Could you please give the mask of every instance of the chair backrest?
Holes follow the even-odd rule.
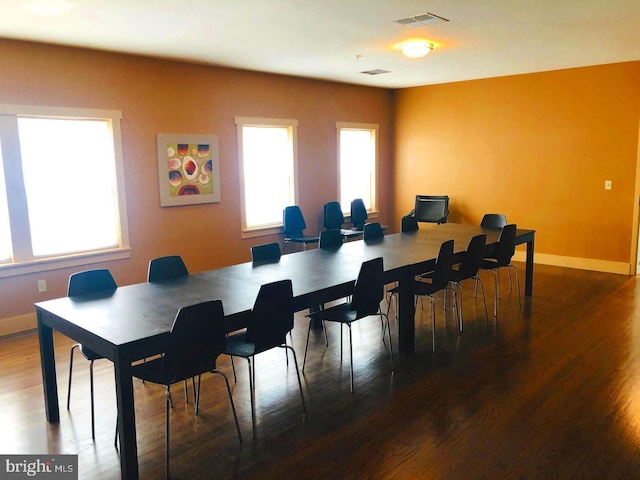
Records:
[[[508,224],[503,227],[498,241],[494,250],[494,257],[497,261],[499,266],[505,266],[509,264],[515,252],[515,245],[517,229],[516,224]]]
[[[226,336],[224,326],[224,312],[221,300],[214,300],[183,307],[178,312],[173,324],[163,359],[163,369],[168,378],[178,381],[215,369],[217,357],[226,349]]]
[[[445,288],[452,276],[452,272],[454,249],[454,240],[453,239],[445,241],[441,244],[435,265],[434,273],[432,277],[432,285],[439,290]]]
[[[283,228],[285,236],[301,235],[307,227],[303,215],[299,206],[295,205],[285,207],[283,211]]]
[[[149,262],[147,280],[151,282],[172,278],[184,276],[189,274],[188,270],[181,256],[174,255],[172,256],[166,256],[154,259]]]
[[[262,351],[284,344],[286,335],[294,326],[293,296],[291,280],[282,280],[261,286],[252,310],[246,333],[246,340],[256,345],[257,351]]]
[[[383,238],[384,236],[384,232],[379,222],[372,222],[364,225],[363,233],[363,237],[364,241],[370,241]]]
[[[466,279],[473,277],[477,274],[485,253],[486,238],[486,234],[481,234],[472,237],[469,243],[460,266],[460,271]]]
[[[507,225],[507,220],[506,215],[502,214],[495,214],[486,214],[484,215],[480,225],[481,227],[490,228],[501,228]]]
[[[448,207],[449,201],[449,197],[445,195],[416,195],[414,213],[416,221],[420,222],[441,223],[446,223],[449,212]]]
[[[341,229],[344,223],[344,217],[341,206],[338,201],[332,201],[334,202],[329,202],[324,205],[323,214],[323,224],[325,229]]]
[[[351,310],[356,310],[358,319],[378,312],[380,303],[384,297],[384,276],[383,261],[382,256],[362,263],[358,277],[355,284],[351,304]]]
[[[322,249],[336,249],[342,246],[343,242],[343,237],[339,229],[333,229],[329,230],[325,230],[320,232],[319,239],[319,243],[318,247]]]
[[[414,215],[404,215],[401,220],[401,231],[403,233],[416,231],[420,228]]]
[[[350,209],[351,221],[355,229],[362,229],[364,226],[368,218],[366,207],[363,200],[360,198],[352,200]]]
[[[258,262],[271,261],[276,262],[280,259],[281,255],[281,251],[279,243],[275,242],[272,243],[264,244],[251,247],[251,254],[253,262]]]
[[[69,276],[67,296],[74,296],[105,291],[117,290],[117,285],[113,277],[108,269],[95,269],[75,273]]]

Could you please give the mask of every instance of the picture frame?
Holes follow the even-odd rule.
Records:
[[[216,135],[157,134],[157,152],[159,180],[160,200],[161,207],[189,205],[220,202],[221,197],[220,190],[219,158],[218,139]]]

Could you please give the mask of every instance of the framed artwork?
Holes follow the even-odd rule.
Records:
[[[220,202],[220,183],[218,141],[216,135],[199,135],[157,134],[157,149],[161,206],[175,206],[195,204]]]

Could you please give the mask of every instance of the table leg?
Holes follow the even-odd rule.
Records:
[[[525,280],[525,296],[532,297],[533,285],[534,259],[534,236],[532,235],[530,240],[526,241],[526,257]]]
[[[131,360],[118,353],[114,362],[116,390],[118,414],[118,428],[120,451],[121,479],[138,479],[138,471],[137,446],[133,384],[131,371]]]
[[[56,374],[53,335],[53,330],[42,322],[42,312],[37,309],[37,322],[40,347],[40,352],[46,417],[48,422],[59,422],[59,403],[57,389],[57,378]]]
[[[397,300],[398,318],[399,351],[402,353],[413,353],[415,350],[415,305],[412,290],[413,275],[411,273],[410,269],[405,269],[406,273],[401,276],[398,280],[399,291]]]

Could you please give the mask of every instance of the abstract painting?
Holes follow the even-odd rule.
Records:
[[[173,206],[220,202],[219,153],[217,135],[199,135],[157,134],[157,149],[161,206]]]

